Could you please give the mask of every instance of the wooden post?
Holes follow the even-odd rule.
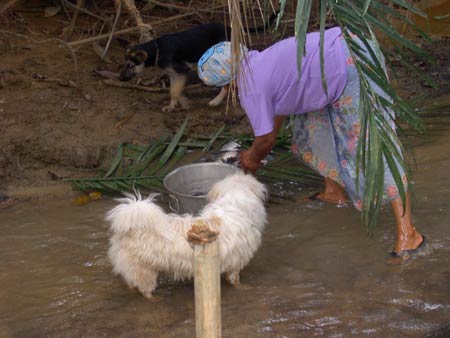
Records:
[[[220,248],[217,240],[218,232],[210,230],[207,225],[200,222],[193,225],[191,229],[188,233],[188,239],[194,246],[194,279],[195,301],[196,333],[196,338],[221,338],[221,306],[220,283]]]

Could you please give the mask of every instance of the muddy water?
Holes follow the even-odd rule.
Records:
[[[386,260],[394,241],[394,224],[389,209],[383,210],[376,235],[369,239],[359,223],[359,214],[352,209],[311,203],[289,201],[269,205],[269,223],[261,249],[242,274],[242,287],[234,289],[224,284],[222,291],[223,337],[421,337],[450,321],[450,151],[450,114],[440,118],[428,118],[429,135],[422,139],[414,139],[417,165],[414,179],[416,202],[414,217],[417,225],[429,239],[427,246],[412,262],[402,265],[389,265]],[[194,337],[193,285],[189,283],[175,284],[164,281],[154,301],[148,301],[136,292],[127,289],[122,282],[111,274],[111,268],[105,258],[108,242],[107,227],[102,218],[106,211],[115,204],[109,200],[100,201],[81,207],[72,206],[69,200],[51,200],[18,205],[1,211],[0,264],[0,337]]]

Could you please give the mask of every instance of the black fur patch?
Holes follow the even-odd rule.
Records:
[[[190,68],[188,64],[196,64],[206,50],[216,44],[223,41],[228,41],[231,34],[230,28],[218,23],[211,23],[199,25],[187,30],[171,34],[163,35],[156,39],[132,47],[129,53],[129,59],[137,65],[141,64],[140,59],[130,54],[139,50],[146,52],[147,56],[145,63],[145,67],[157,66],[163,69],[173,69],[176,73],[185,74],[189,72]],[[261,31],[271,25],[276,18],[278,13],[274,13],[269,19],[265,27],[251,29],[252,32]]]

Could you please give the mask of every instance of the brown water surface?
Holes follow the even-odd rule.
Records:
[[[417,226],[429,238],[425,248],[410,264],[388,265],[386,260],[394,242],[394,220],[388,207],[381,215],[377,232],[373,238],[368,237],[359,222],[359,214],[352,208],[292,201],[269,205],[269,223],[261,249],[242,274],[242,287],[235,289],[223,283],[222,292],[223,337],[420,337],[450,321],[450,114],[427,119],[428,135],[424,138],[414,138],[417,166],[414,179],[416,205],[414,215]],[[111,267],[105,258],[108,242],[107,226],[103,220],[104,213],[116,203],[110,200],[99,201],[82,207],[73,206],[69,200],[47,200],[18,205],[1,211],[0,230],[0,337],[194,337],[193,285],[163,282],[154,301],[148,301],[136,292],[129,290],[120,279],[111,274]]]

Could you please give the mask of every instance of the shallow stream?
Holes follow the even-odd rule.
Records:
[[[417,226],[429,239],[423,251],[407,264],[399,265],[388,264],[388,253],[392,248],[395,236],[394,223],[390,208],[383,209],[375,236],[370,239],[360,223],[359,215],[353,208],[285,200],[280,204],[268,204],[269,222],[262,246],[241,276],[242,285],[238,290],[222,283],[222,324],[224,337],[372,337],[419,338],[450,322],[450,116],[448,112],[441,117],[426,118],[428,133],[426,137],[413,139],[417,165],[414,175],[415,199],[414,219]],[[71,199],[27,202],[0,211],[0,337],[194,337],[195,327],[194,318],[193,285],[163,282],[157,291],[155,300],[149,301],[136,292],[128,289],[120,279],[112,275],[111,267],[105,258],[108,242],[107,226],[103,220],[104,214],[116,203],[111,200],[97,201],[84,206],[74,206]],[[299,199],[311,191],[297,193]]]

